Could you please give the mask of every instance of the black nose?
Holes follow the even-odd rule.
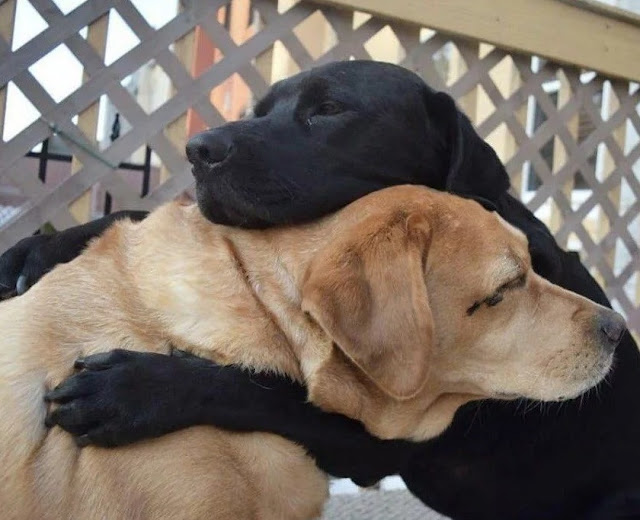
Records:
[[[186,146],[186,154],[189,162],[196,166],[211,166],[221,162],[230,154],[232,148],[232,144],[228,138],[221,132],[214,129],[197,134],[190,139]]]
[[[616,312],[612,311],[605,311],[598,318],[598,325],[601,338],[604,346],[612,350],[617,346],[627,328],[624,318]]]

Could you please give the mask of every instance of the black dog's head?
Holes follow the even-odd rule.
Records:
[[[349,61],[333,63],[304,72],[276,84],[256,106],[252,118],[227,124],[194,136],[186,146],[196,179],[198,202],[203,214],[213,222],[246,227],[263,227],[309,220],[331,212],[370,192],[396,184],[421,184],[462,194],[471,194],[492,200],[507,190],[509,183],[505,170],[491,147],[482,140],[448,95],[433,91],[415,74],[398,66],[370,61]]]

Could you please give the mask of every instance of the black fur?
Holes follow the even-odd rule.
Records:
[[[81,253],[91,239],[97,237],[114,222],[119,219],[128,218],[135,220],[142,220],[148,213],[143,211],[120,211],[89,223],[52,234],[39,234],[23,239],[0,257],[0,300],[23,293],[56,265],[70,261]]]
[[[79,437],[80,443],[119,445],[196,424],[213,424],[233,429],[271,431],[303,443],[327,471],[369,483],[388,473],[400,472],[410,489],[427,504],[450,516],[462,519],[515,519],[640,518],[640,358],[634,341],[626,334],[618,349],[616,366],[608,382],[581,399],[560,404],[497,402],[471,403],[459,411],[452,426],[436,440],[420,444],[380,441],[367,435],[360,424],[343,417],[322,413],[304,401],[304,388],[272,376],[253,376],[233,367],[218,367],[203,360],[117,352],[86,360],[84,371],[68,380],[49,397],[66,404],[48,422],[61,425]],[[225,125],[195,137],[187,148],[197,182],[198,201],[204,214],[213,221],[235,225],[257,227],[306,221],[336,209],[369,192],[394,184],[415,183],[480,198],[528,235],[535,270],[552,281],[608,306],[607,298],[574,254],[561,252],[547,228],[507,192],[509,179],[500,161],[446,94],[434,92],[412,73],[395,66],[371,62],[342,62],[317,68],[276,84],[256,108],[256,118]],[[18,246],[0,258],[0,265],[12,266],[0,281],[13,286],[25,254]],[[60,260],[57,250],[39,260],[49,268]]]

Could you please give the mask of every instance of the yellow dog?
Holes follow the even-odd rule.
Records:
[[[310,399],[320,407],[360,420],[375,435],[423,440],[445,430],[459,406],[473,399],[525,397],[550,401],[575,396],[599,382],[609,370],[616,341],[610,331],[625,327],[618,314],[547,282],[532,272],[525,236],[477,203],[420,187],[393,187],[364,197],[336,213],[309,225],[254,232],[214,225],[204,219],[194,205],[166,204],[140,223],[119,222],[71,263],[59,266],[23,296],[0,303],[0,411],[0,498],[3,519],[279,519],[305,519],[319,515],[327,493],[326,477],[300,447],[274,435],[229,433],[212,427],[197,427],[120,449],[77,448],[70,436],[58,429],[46,430],[44,392],[71,374],[76,357],[117,348],[167,353],[173,345],[221,363],[236,363],[256,370],[281,372],[308,386]]]

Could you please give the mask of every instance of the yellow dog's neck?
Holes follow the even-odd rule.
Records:
[[[384,437],[413,437],[423,439],[439,433],[450,421],[456,409],[474,395],[448,394],[437,377],[431,377],[415,399],[401,401],[384,394],[369,377],[348,358],[316,321],[303,312],[303,293],[307,310],[312,274],[318,272],[318,260],[334,254],[348,256],[351,246],[348,237],[373,236],[378,222],[382,229],[403,212],[395,195],[375,204],[362,199],[323,219],[303,226],[256,231],[219,226],[207,221],[194,205],[166,204],[140,223],[120,223],[91,247],[111,249],[109,240],[120,242],[113,248],[121,253],[112,257],[120,288],[130,288],[117,302],[128,310],[122,314],[135,321],[135,326],[162,345],[169,344],[223,364],[236,364],[256,370],[282,373],[307,384],[310,399],[321,408],[360,420],[375,434]],[[408,199],[408,204],[430,205],[435,215],[440,210],[428,197]],[[373,215],[374,224],[361,225]],[[350,233],[355,229],[363,233]]]
[[[170,203],[153,212],[145,221],[137,224],[123,224],[121,238],[128,241],[123,248],[127,253],[125,268],[131,278],[131,289],[138,292],[142,312],[150,316],[150,327],[156,322],[160,328],[159,334],[178,347],[222,363],[233,363],[287,374],[298,380],[304,379],[299,363],[302,348],[331,349],[330,342],[315,324],[310,323],[300,308],[301,299],[300,290],[307,268],[317,250],[330,240],[335,219],[329,218],[303,227],[257,231],[214,225],[203,217],[196,206]]]

